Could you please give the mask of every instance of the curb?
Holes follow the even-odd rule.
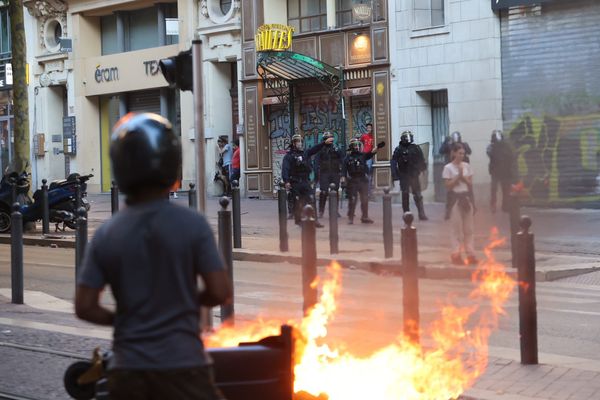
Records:
[[[329,255],[317,257],[317,266],[328,266],[332,261],[336,261],[344,268],[361,270],[377,274],[402,276],[402,264],[401,259],[397,258],[383,260],[375,258],[359,260]],[[233,259],[237,261],[246,261],[268,263],[288,263],[301,265],[302,259],[301,255],[271,251],[259,251],[244,249],[233,249]],[[421,261],[419,268],[419,278],[439,280],[444,279],[457,279],[470,280],[473,271],[473,267],[440,266],[430,261]],[[546,282],[584,274],[592,272],[600,271],[600,265],[591,267],[548,270],[536,270],[536,282]],[[23,240],[23,245],[65,248],[75,248],[75,240],[66,238],[38,237],[26,236]],[[10,235],[0,235],[0,244],[11,244]],[[509,267],[508,274],[515,279],[517,278],[517,271]]]

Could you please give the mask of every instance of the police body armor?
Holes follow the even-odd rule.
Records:
[[[304,153],[300,151],[292,151],[293,160],[292,165],[290,171],[290,175],[291,179],[298,180],[307,180],[311,172],[310,166],[304,156]]]
[[[395,150],[399,152],[397,160],[398,173],[402,173],[417,174],[424,169],[423,160],[420,159],[417,148],[418,145],[410,144],[406,146],[401,145]]]
[[[361,154],[351,155],[347,165],[348,174],[352,177],[360,177],[365,175],[366,171],[365,166],[361,159]]]
[[[319,156],[319,168],[321,173],[339,173],[340,170],[341,160],[337,149],[333,146],[326,146],[321,152]]]

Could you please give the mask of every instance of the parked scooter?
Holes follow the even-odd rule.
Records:
[[[76,226],[76,211],[78,207],[76,197],[76,184],[79,183],[81,196],[81,206],[89,210],[90,206],[87,200],[87,182],[93,175],[81,175],[74,173],[64,180],[59,180],[51,182],[48,189],[49,221],[56,224],[56,230],[63,230],[67,227],[74,230]],[[43,215],[42,202],[42,189],[36,190],[33,195],[33,200],[28,196],[30,184],[27,174],[21,174],[16,182],[17,184],[17,199],[21,206],[20,211],[23,216],[24,223],[29,222],[34,222],[42,219]],[[8,182],[8,196],[4,195],[3,186],[0,185],[0,232],[6,232],[10,230],[10,220],[12,197],[12,186]],[[62,229],[58,226],[62,223]],[[24,175],[28,179],[23,179]],[[24,193],[25,197],[20,197]],[[7,182],[11,179],[8,177]]]

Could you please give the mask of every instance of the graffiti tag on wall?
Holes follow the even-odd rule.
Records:
[[[513,127],[508,135],[515,146],[519,174],[524,183],[530,200],[539,203],[553,205],[581,203],[600,203],[600,114],[591,114],[583,116],[549,116],[537,117],[526,113]]]

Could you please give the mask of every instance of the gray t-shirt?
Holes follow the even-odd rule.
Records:
[[[224,263],[216,246],[212,230],[204,217],[192,210],[160,200],[123,209],[98,229],[87,249],[82,268],[78,278],[78,284],[97,289],[109,284],[117,303],[113,342],[114,359],[109,369],[172,369],[202,366],[210,363],[199,335],[199,307],[197,277],[202,271],[211,272],[225,269]]]

